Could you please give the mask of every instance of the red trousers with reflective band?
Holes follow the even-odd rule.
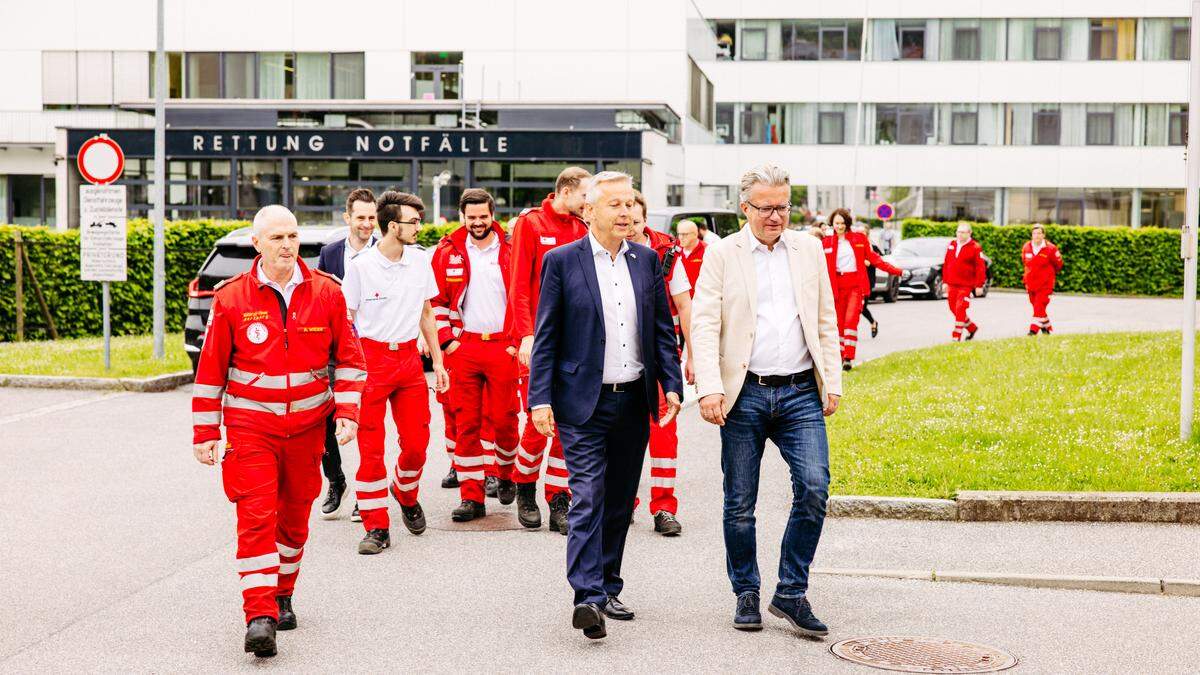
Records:
[[[430,412],[428,388],[415,341],[389,344],[363,338],[361,342],[368,374],[360,409],[360,423],[357,437],[360,453],[360,462],[356,478],[357,501],[365,530],[389,528],[388,491],[403,505],[411,506],[417,503],[419,482],[425,461],[429,435]],[[393,420],[397,429],[400,452],[395,469],[394,480],[390,481],[384,462],[385,413],[389,403]]]
[[[1026,289],[1032,308],[1033,319],[1030,325],[1030,331],[1037,332],[1040,330],[1049,333],[1053,330],[1047,313],[1047,309],[1052,291],[1049,287],[1039,289]]]
[[[453,467],[457,435],[457,427],[454,408],[451,404],[450,391],[436,394],[436,399],[442,407],[444,426],[444,446],[451,465]],[[495,435],[490,425],[488,412],[485,410],[480,436],[485,458],[485,476],[498,476],[499,472],[497,466],[495,452]],[[453,374],[451,370],[451,379],[453,382]],[[514,400],[514,411],[517,406]],[[512,387],[516,387],[515,379]]]
[[[568,474],[562,445],[557,433],[550,439],[538,432],[531,421],[527,418],[520,440],[517,457],[516,468],[513,478],[516,483],[536,483],[540,471],[543,458],[549,448],[544,486],[544,493],[547,503],[558,493],[570,494],[568,486]],[[524,378],[519,386],[522,407],[526,406],[528,401],[528,378]]]
[[[285,438],[266,434],[250,428],[227,427],[227,447],[222,466],[222,479],[225,494],[236,507],[237,529],[237,564],[241,582],[245,618],[247,622],[256,617],[278,618],[276,596],[290,596],[293,592],[303,551],[308,535],[311,506],[320,493],[322,484],[320,464],[324,449],[324,423]]]
[[[977,330],[977,325],[969,319],[967,314],[973,289],[967,286],[947,285],[947,298],[950,309],[955,319],[955,326],[952,332],[952,340],[962,340],[963,332],[972,333]]]
[[[834,272],[832,280],[839,331],[842,350],[842,359],[852,361],[855,357],[858,333],[857,328],[859,324],[863,304],[862,277],[856,273],[843,274]]]
[[[508,340],[484,339],[480,335],[463,331],[458,338],[459,346],[449,357],[451,365],[451,402],[454,412],[457,433],[454,465],[458,475],[461,499],[484,502],[483,480],[487,463],[480,435],[486,418],[494,432],[494,452],[497,478],[511,480],[517,451],[519,425],[516,404],[516,358],[507,353]]]
[[[661,511],[677,514],[678,501],[674,493],[678,450],[678,439],[675,419],[665,426],[661,426],[651,416],[650,423],[649,450],[650,459],[651,499],[648,507],[651,514]],[[667,402],[660,384],[658,412],[660,418],[667,413]]]

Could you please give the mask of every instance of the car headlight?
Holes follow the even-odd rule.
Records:
[[[924,280],[929,276],[930,270],[929,268],[919,268],[908,271],[910,280],[917,281]]]

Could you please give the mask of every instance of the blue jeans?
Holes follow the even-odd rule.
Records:
[[[757,562],[755,513],[761,464],[766,440],[770,439],[777,445],[789,468],[792,487],[792,504],[781,548],[776,596],[793,599],[803,597],[808,587],[808,573],[822,530],[830,481],[827,437],[821,402],[815,380],[811,374],[801,383],[775,387],[760,385],[755,377],[749,375],[721,430],[724,495],[723,529],[727,556],[727,571],[735,594],[759,590],[761,581]]]

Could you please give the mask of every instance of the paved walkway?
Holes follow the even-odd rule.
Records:
[[[631,532],[625,567],[627,589],[622,598],[639,613],[629,625],[610,622],[609,639],[595,644],[569,628],[570,593],[563,574],[564,537],[540,531],[459,532],[433,528],[414,538],[396,523],[393,548],[373,559],[355,554],[361,525],[314,519],[296,600],[302,628],[281,636],[281,656],[262,665],[240,652],[240,598],[234,570],[234,516],[220,489],[219,474],[191,459],[188,391],[121,395],[0,389],[0,472],[6,476],[0,578],[7,606],[0,614],[0,670],[7,672],[137,672],[399,670],[413,671],[530,670],[867,672],[831,657],[827,646],[848,637],[889,634],[925,635],[981,642],[1011,650],[1029,672],[1189,672],[1200,657],[1192,629],[1200,615],[1200,599],[816,576],[809,597],[833,631],[824,643],[798,639],[771,617],[761,634],[742,634],[728,627],[733,598],[725,578],[720,523],[720,471],[717,433],[690,408],[681,417],[680,513],[685,535],[672,541],[654,535],[644,506]],[[815,566],[1200,578],[1194,554],[1200,527],[1128,524],[994,524],[831,519]],[[785,466],[776,453],[767,453],[758,512],[764,591],[773,588],[779,541],[790,496]],[[909,322],[921,325],[924,311],[944,322],[942,303],[904,302],[880,307],[885,332],[872,345],[910,348],[925,340]],[[431,521],[442,520],[459,499],[436,485],[448,466],[444,452],[431,449],[421,495]],[[1110,329],[1171,327],[1153,317],[1173,312],[1170,301],[1115,301],[1123,304],[1109,316]],[[975,305],[985,330],[1020,307],[1021,296],[995,295]],[[1064,297],[1054,317],[1065,333],[1071,326]],[[1080,311],[1102,312],[1104,301],[1080,298]],[[489,511],[507,519],[512,509],[490,502]],[[346,469],[352,474],[357,453],[349,451]]]

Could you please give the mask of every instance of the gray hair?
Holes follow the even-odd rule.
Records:
[[[632,186],[633,179],[630,175],[619,171],[603,171],[592,176],[588,182],[585,193],[585,201],[591,204],[595,204],[599,197],[599,186],[605,183],[622,181],[627,182]]]
[[[273,204],[262,207],[255,215],[253,219],[253,232],[254,236],[260,236],[264,228],[269,224],[277,220],[286,220],[293,224],[297,223],[296,218],[292,212],[282,205],[277,204]]]
[[[769,187],[790,186],[790,177],[786,170],[774,164],[762,164],[747,171],[741,176],[739,187],[739,201],[744,202],[748,201],[750,190],[756,185],[764,185]]]

